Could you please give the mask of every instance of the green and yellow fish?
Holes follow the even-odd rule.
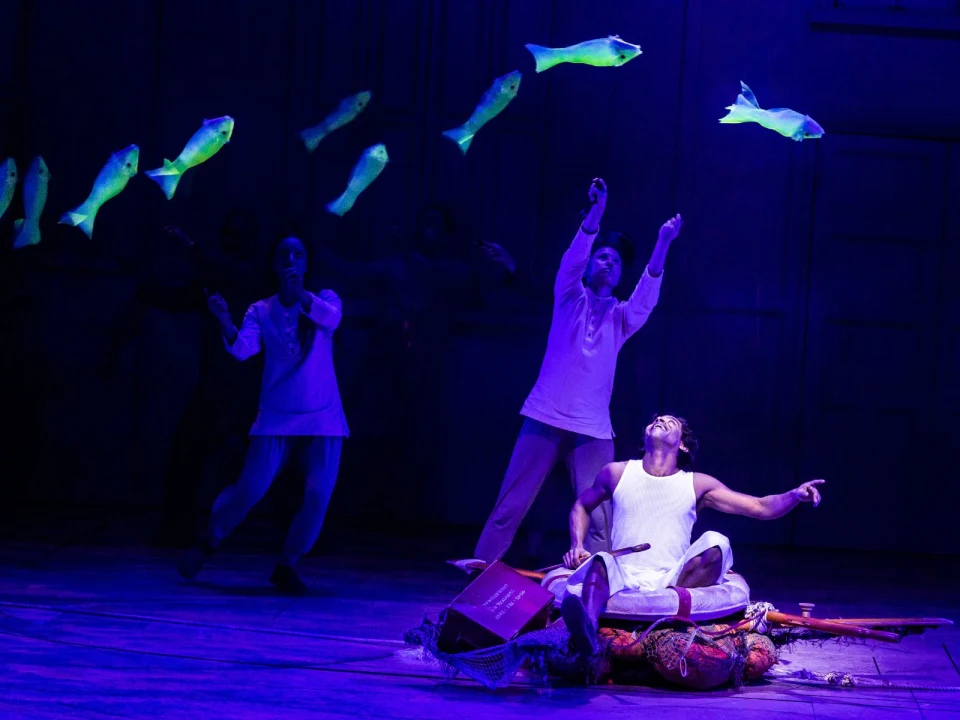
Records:
[[[520,71],[514,71],[496,79],[491,86],[485,93],[469,118],[463,125],[443,132],[442,135],[450,139],[458,145],[465,156],[477,132],[487,123],[503,111],[510,102],[516,97],[522,77]]]
[[[312,152],[323,138],[352,121],[366,108],[372,98],[372,92],[364,91],[343,99],[331,113],[318,124],[310,128],[301,131],[300,136],[304,143],[308,152]]]
[[[725,108],[729,111],[727,115],[719,119],[719,123],[732,124],[754,122],[764,127],[796,141],[802,141],[803,139],[820,138],[825,132],[821,126],[810,117],[786,108],[761,109],[753,93],[747,85],[741,81],[741,91],[734,104]]]
[[[139,148],[135,145],[131,145],[113,154],[101,170],[95,180],[92,191],[83,204],[71,211],[66,212],[60,219],[59,223],[79,227],[88,237],[92,239],[94,221],[98,211],[103,204],[117,195],[125,188],[129,181],[138,171]]]
[[[180,155],[173,161],[165,159],[163,167],[143,173],[159,184],[168,199],[172,199],[183,173],[209,159],[231,140],[235,120],[227,115],[216,119],[204,119],[202,126],[190,139]]]
[[[42,156],[37,156],[30,165],[24,180],[23,197],[25,217],[14,221],[15,234],[13,248],[21,248],[31,245],[37,245],[41,240],[39,221],[44,209],[48,194],[48,186],[50,174]]]
[[[563,48],[550,48],[532,44],[524,45],[533,55],[536,62],[536,72],[540,73],[562,63],[572,63],[585,64],[598,67],[619,67],[642,53],[639,45],[634,45],[621,40],[618,35],[611,35],[606,38],[587,41]]]
[[[389,159],[385,145],[381,143],[365,149],[353,169],[346,189],[340,197],[326,205],[328,211],[341,217],[352,208],[359,195],[378,177],[385,167]]]
[[[18,173],[14,158],[8,158],[0,168],[0,175],[2,175],[2,189],[0,189],[0,218],[2,218],[12,201],[18,179]]]

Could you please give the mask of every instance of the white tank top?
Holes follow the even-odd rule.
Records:
[[[652,476],[645,471],[641,459],[628,462],[612,496],[612,512],[611,548],[615,550],[644,543],[651,544],[650,550],[621,557],[620,563],[633,579],[642,585],[674,570],[690,546],[692,529],[696,519],[696,499],[692,472],[681,471],[666,477]]]

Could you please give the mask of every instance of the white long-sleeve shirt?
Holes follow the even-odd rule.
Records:
[[[613,297],[600,297],[583,285],[582,278],[587,268],[596,234],[587,234],[580,228],[561,261],[554,288],[554,309],[547,347],[538,380],[523,406],[521,414],[552,426],[596,438],[609,439],[614,436],[609,411],[618,354],[625,341],[644,324],[657,303],[662,276],[652,277],[646,268],[630,298],[624,303]]]
[[[229,353],[239,360],[244,360],[264,350],[265,358],[258,416],[251,430],[250,435],[314,436],[349,436],[349,431],[343,410],[333,364],[332,337],[342,318],[342,303],[333,291],[324,290],[318,296],[310,293],[311,303],[309,311],[304,311],[300,302],[288,308],[283,306],[276,295],[253,304],[247,311],[235,342],[225,344]],[[309,347],[302,353],[297,329],[302,314],[316,326]]]

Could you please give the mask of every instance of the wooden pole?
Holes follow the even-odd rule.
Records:
[[[559,563],[551,566],[534,571],[512,568],[516,572],[525,577],[535,580],[542,580],[546,574],[554,570],[564,567],[563,563]],[[644,543],[642,544],[616,550],[610,553],[613,557],[618,557],[636,552],[642,552],[650,549],[650,544]],[[472,570],[485,570],[490,564],[480,560],[464,564],[463,567]],[[458,565],[460,561],[448,560],[447,563],[453,565]]]
[[[877,630],[846,623],[787,614],[775,611],[768,611],[765,618],[770,622],[791,627],[802,627],[835,635],[877,640],[884,642],[896,643],[900,641],[900,636],[894,633]]]
[[[612,556],[616,558],[637,552],[642,552],[650,549],[651,546],[648,542],[634,546],[615,550],[609,553]],[[535,571],[544,575],[557,569],[564,567],[563,563],[552,565]]]
[[[953,621],[943,618],[831,618],[826,621],[830,622],[872,628],[897,627],[912,627],[935,628],[948,625],[954,625]]]

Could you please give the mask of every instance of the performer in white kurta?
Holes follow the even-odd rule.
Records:
[[[620,301],[612,295],[620,281],[622,266],[632,260],[632,241],[624,233],[599,231],[607,200],[607,188],[603,180],[595,177],[589,189],[590,208],[568,250],[564,254],[555,280],[553,317],[539,377],[522,408],[525,418],[496,501],[475,548],[476,557],[490,563],[500,559],[510,546],[519,527],[549,474],[558,462],[565,460],[576,496],[592,485],[599,471],[614,458],[613,432],[609,411],[618,354],[626,341],[644,325],[657,303],[667,251],[683,225],[679,214],[662,225],[648,264],[628,301]],[[592,508],[587,548],[594,552],[608,548],[609,507],[605,504]]]
[[[247,311],[240,329],[235,328],[224,300],[218,295],[211,296],[209,306],[220,321],[227,352],[242,361],[264,350],[265,359],[258,416],[250,432],[250,445],[240,479],[221,493],[214,503],[207,535],[183,557],[179,569],[184,578],[193,578],[221,541],[244,519],[293,456],[300,456],[306,472],[304,502],[289,528],[284,548],[270,580],[284,592],[302,595],[307,589],[292,567],[296,561],[310,550],[319,535],[337,477],[343,438],[349,435],[335,374],[332,350],[333,335],[342,318],[341,302],[334,292],[325,290],[316,295],[304,289],[303,281],[306,270],[306,252],[303,244],[296,236],[282,239],[274,252],[274,267],[280,280],[279,294],[253,304]]]
[[[717,532],[707,532],[691,544],[691,532],[699,510],[705,508],[761,519],[778,519],[803,502],[820,503],[818,487],[825,480],[812,480],[786,493],[757,498],[731,490],[714,477],[690,470],[698,447],[696,437],[684,419],[669,415],[656,415],[646,429],[641,459],[608,464],[599,474],[595,484],[578,498],[570,514],[571,549],[564,555],[564,564],[575,571],[569,578],[561,612],[581,657],[588,658],[597,653],[596,637],[599,616],[611,596],[618,593],[641,593],[673,588],[706,587],[717,583],[734,564],[729,539]],[[607,552],[592,554],[583,549],[591,510],[606,500],[612,503],[611,544],[614,550],[649,543],[651,549],[615,558]]]

